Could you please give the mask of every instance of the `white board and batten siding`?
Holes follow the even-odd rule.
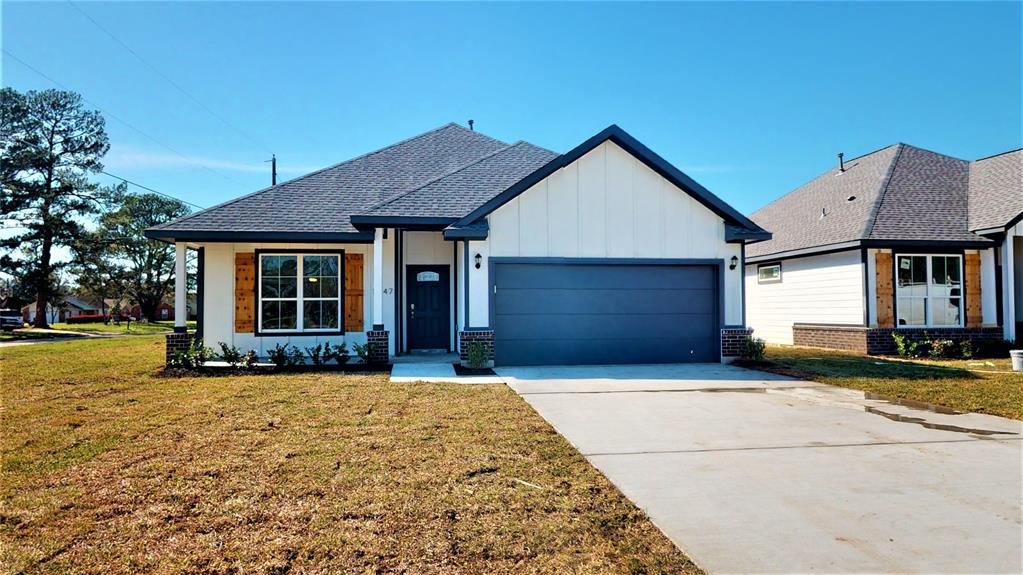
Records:
[[[782,262],[782,282],[759,284],[757,264],[748,264],[745,271],[747,324],[754,329],[754,335],[772,343],[793,344],[792,327],[794,323],[812,323],[854,325],[864,325],[864,285],[863,266],[859,249],[823,255],[787,259]]]
[[[302,349],[324,343],[338,344],[345,341],[351,353],[353,343],[366,343],[365,331],[371,328],[372,318],[373,246],[369,244],[206,243],[204,247],[204,308],[203,325],[205,345],[219,352],[218,342],[223,342],[236,346],[243,351],[254,350],[263,357],[278,344],[285,345],[294,345]],[[358,253],[364,255],[364,329],[342,335],[265,335],[257,337],[254,333],[234,333],[234,318],[235,306],[234,291],[235,253],[254,253],[257,249],[269,251],[276,250],[343,250],[347,253]],[[390,234],[388,239],[384,241],[384,288],[391,288],[390,292],[385,292],[383,309],[385,325],[394,325],[394,285],[393,242],[394,234]],[[394,345],[392,329],[391,354]]]
[[[742,269],[728,270],[729,258],[740,255],[740,245],[725,243],[723,219],[609,140],[574,162],[552,174],[489,215],[490,234],[488,240],[470,242],[470,258],[478,253],[485,259],[480,269],[470,271],[470,326],[485,327],[489,322],[489,286],[487,258],[492,257],[638,258],[695,259],[719,259],[725,262],[725,284],[722,291],[725,299],[725,325],[742,324]]]

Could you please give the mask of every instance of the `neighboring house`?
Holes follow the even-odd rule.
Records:
[[[175,318],[175,305],[172,296],[160,303],[156,310],[156,315],[152,318],[145,318],[151,321],[173,321]],[[196,303],[194,294],[188,294],[187,309],[188,319],[195,319],[197,315],[196,310]],[[127,313],[136,318],[143,318],[141,307],[136,304],[125,308]]]
[[[478,341],[496,352],[497,364],[546,364],[717,361],[735,355],[744,330],[741,260],[745,243],[769,238],[769,234],[614,125],[562,155],[522,141],[510,145],[453,123],[374,152],[149,229],[146,236],[177,244],[177,269],[183,270],[186,248],[199,250],[199,330],[208,346],[224,342],[265,355],[279,343],[306,347],[321,342],[377,342],[378,358],[420,350],[466,350],[464,341]],[[168,354],[188,343],[185,334],[168,338]],[[184,276],[178,273],[176,306],[184,306]]]
[[[757,335],[770,342],[846,349],[874,353],[890,353],[894,350],[893,330],[916,337],[1006,339],[1018,338],[1023,314],[1023,185],[1021,181],[1022,149],[970,162],[899,143],[854,159],[823,174],[751,215],[752,220],[772,231],[773,239],[750,246],[747,251],[746,282],[748,322]]]
[[[57,323],[64,322],[69,316],[88,314],[96,314],[101,313],[95,303],[86,298],[71,295],[64,297],[62,302],[55,306],[47,303],[46,310],[47,323]],[[21,308],[22,317],[26,323],[34,323],[36,317],[37,307],[35,302],[26,305]]]

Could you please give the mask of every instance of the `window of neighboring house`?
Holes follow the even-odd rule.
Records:
[[[781,266],[780,262],[775,264],[764,265],[758,267],[758,283],[776,283],[781,282],[782,278],[781,271]]]
[[[898,326],[962,326],[962,257],[957,255],[898,255],[896,265]]]
[[[261,254],[259,260],[259,330],[263,332],[284,331],[319,332],[340,330],[341,304],[341,281],[340,254]]]
[[[169,316],[169,312],[168,308],[161,308],[160,312],[162,320],[163,319],[167,319]]]

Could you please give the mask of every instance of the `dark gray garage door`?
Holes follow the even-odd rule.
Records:
[[[492,296],[497,365],[528,365],[715,362],[719,360],[719,312],[718,267],[709,265],[685,265],[501,262],[494,265]]]

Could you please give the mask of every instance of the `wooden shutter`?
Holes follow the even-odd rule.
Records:
[[[966,310],[966,327],[980,327],[982,324],[982,299],[980,263],[980,257],[979,253],[966,253],[964,261],[965,274]]]
[[[879,327],[894,327],[893,288],[893,254],[884,252],[877,252],[875,256],[877,321]]]
[[[358,332],[364,329],[364,286],[363,263],[363,254],[345,254],[345,291],[344,295],[345,327],[345,332]]]
[[[255,331],[255,281],[256,273],[254,253],[235,253],[235,314],[234,327],[236,333],[249,333]]]

